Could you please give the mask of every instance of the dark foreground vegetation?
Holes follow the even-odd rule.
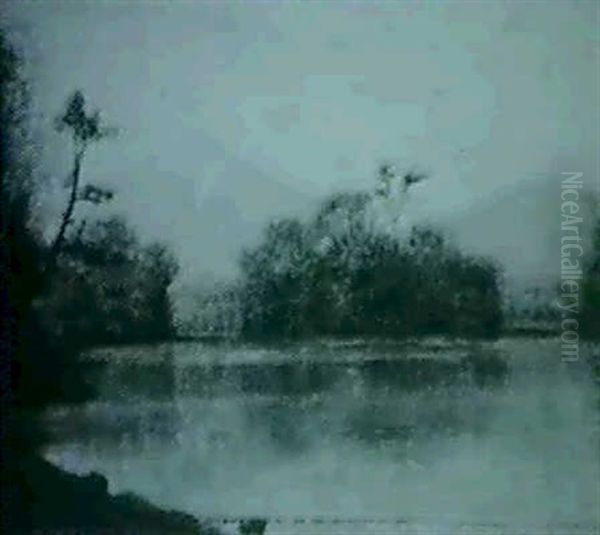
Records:
[[[35,149],[28,118],[29,92],[21,73],[21,60],[0,32],[0,166],[2,174],[0,185],[0,311],[1,321],[0,344],[2,393],[1,404],[1,526],[4,533],[57,532],[73,529],[77,532],[96,532],[104,529],[110,532],[205,533],[211,532],[190,516],[174,512],[163,512],[133,495],[110,496],[107,490],[107,481],[98,474],[80,477],[65,473],[43,460],[40,453],[47,440],[41,421],[43,411],[54,404],[77,404],[89,400],[95,392],[87,380],[87,370],[80,358],[82,351],[92,344],[115,339],[164,339],[172,334],[170,305],[167,289],[177,269],[167,250],[159,245],[140,247],[131,231],[118,219],[101,220],[86,227],[85,220],[76,220],[75,206],[81,202],[101,203],[111,199],[112,193],[90,184],[83,186],[81,172],[84,156],[91,143],[110,133],[101,127],[98,114],[87,114],[82,93],[74,93],[56,125],[72,134],[73,164],[68,183],[68,201],[55,238],[50,244],[43,239],[33,208],[36,194]]]

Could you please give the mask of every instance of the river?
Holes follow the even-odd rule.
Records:
[[[558,339],[509,338],[485,343],[433,340],[414,342],[323,341],[272,346],[190,343],[96,349],[88,359],[106,363],[94,379],[99,386],[98,399],[80,407],[57,407],[46,416],[56,439],[46,452],[47,459],[77,474],[95,470],[108,477],[111,492],[133,491],[162,506],[213,518],[228,530],[239,517],[261,517],[269,520],[266,533],[599,533],[600,517],[599,394],[583,361],[584,355],[600,347],[583,344],[581,362],[562,363]]]

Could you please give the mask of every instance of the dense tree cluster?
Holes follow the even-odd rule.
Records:
[[[85,227],[64,245],[61,261],[57,267],[51,290],[41,307],[46,326],[60,336],[78,336],[90,343],[147,342],[167,339],[173,336],[172,306],[168,290],[177,272],[177,263],[168,249],[159,243],[142,246],[133,232],[122,218],[113,217]]]
[[[498,333],[502,320],[499,268],[488,260],[467,255],[455,248],[435,229],[415,226],[402,238],[373,226],[370,212],[372,195],[367,192],[337,194],[327,199],[313,219],[306,224],[294,219],[285,219],[268,224],[261,243],[254,249],[245,251],[241,259],[242,285],[241,293],[243,334],[250,337],[330,335],[354,335],[401,336],[427,334],[442,334],[473,336],[492,336]]]

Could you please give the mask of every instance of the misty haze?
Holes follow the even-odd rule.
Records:
[[[596,1],[312,2],[73,2],[49,0],[42,2],[2,2],[0,16],[2,147],[1,215],[2,259],[2,519],[7,533],[176,533],[260,535],[287,534],[600,534],[600,38],[600,10]]]

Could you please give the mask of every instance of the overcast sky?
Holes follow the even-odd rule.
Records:
[[[49,124],[69,92],[79,87],[109,122],[122,128],[120,136],[93,150],[85,164],[85,177],[115,187],[118,197],[112,210],[124,211],[145,236],[169,240],[181,260],[184,280],[193,281],[206,271],[222,276],[232,274],[240,247],[254,239],[265,221],[278,214],[305,214],[323,195],[336,190],[372,187],[376,167],[383,159],[396,162],[400,168],[416,166],[433,177],[415,193],[410,209],[414,216],[435,220],[449,229],[464,246],[499,256],[513,275],[527,277],[555,271],[560,257],[551,236],[560,217],[556,185],[562,171],[582,171],[588,188],[597,187],[599,131],[599,12],[596,2],[543,1],[501,2],[273,2],[46,2],[4,2],[3,18],[28,59],[40,125]],[[59,185],[68,169],[68,143],[43,125],[44,169]],[[49,195],[46,209],[53,211],[55,198]]]

